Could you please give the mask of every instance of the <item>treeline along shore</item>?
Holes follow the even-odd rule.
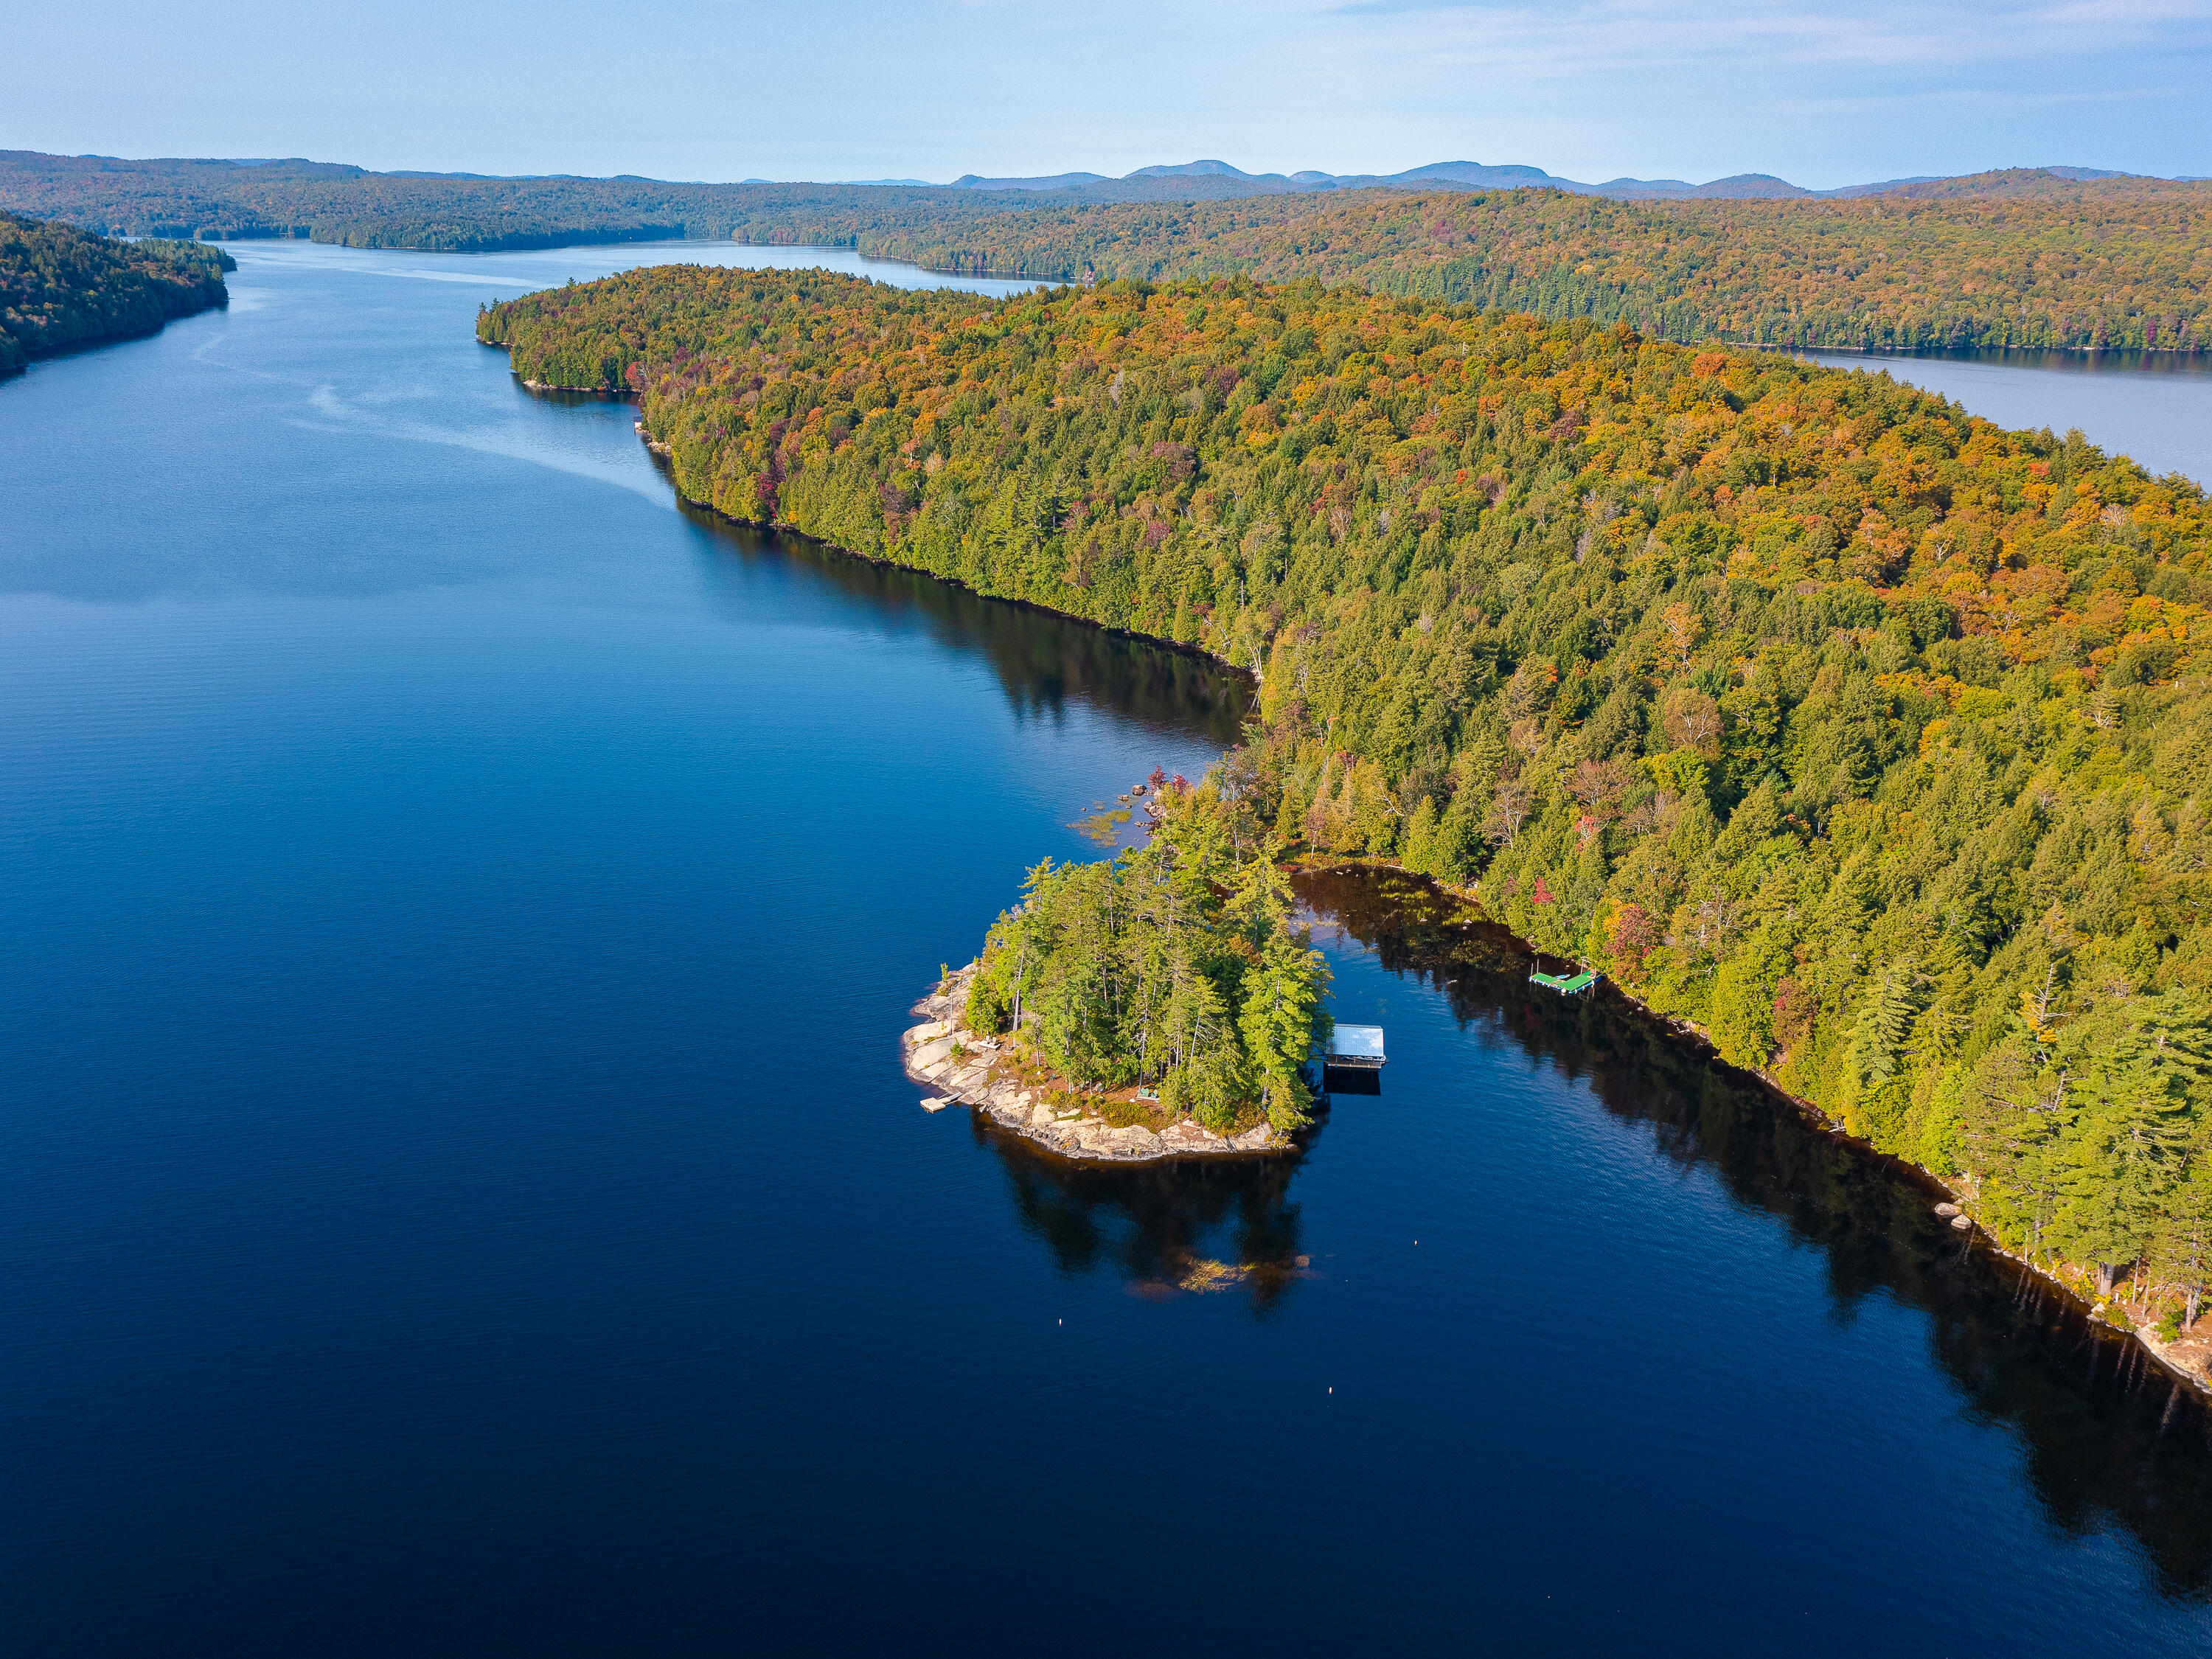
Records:
[[[1220,275],[1358,283],[1382,292],[1528,312],[1548,319],[1626,322],[1649,337],[1860,350],[1914,351],[1968,348],[2201,352],[2212,345],[2212,183],[2131,179],[2076,180],[2027,169],[1902,187],[1847,201],[1623,202],[1542,188],[1412,196],[1400,190],[1207,203],[1030,205],[1026,210],[876,228],[849,225],[849,240],[864,252],[949,270],[1160,282]]]
[[[2212,339],[2212,183],[2019,169],[1893,185],[1838,198],[1620,200],[1554,188],[1370,188],[1197,199],[1224,181],[1192,177],[1137,179],[1046,190],[418,175],[302,161],[131,160],[0,150],[0,206],[110,233],[201,239],[297,237],[357,247],[472,252],[675,238],[841,246],[942,270],[1066,280],[1174,280],[1225,275],[1353,283],[1389,293],[1632,325],[1646,337],[1868,350],[1972,348],[2203,352]]]
[[[1204,649],[1259,677],[1258,717],[1206,787],[1234,835],[1284,848],[1382,860],[1480,890],[1484,910],[1540,951],[1586,962],[1878,1147],[1940,1173],[2008,1248],[2171,1334],[2199,1319],[2212,1267],[2212,822],[2211,576],[2212,525],[2202,489],[2066,436],[2002,430],[1884,376],[1656,341],[1627,326],[1563,322],[1344,287],[1226,278],[1045,291],[1006,300],[896,289],[838,276],[665,267],[549,291],[485,310],[477,327],[528,379],[632,388],[682,494],[735,519],[780,526],[1005,597]]]
[[[126,241],[85,232],[68,224],[41,222],[0,211],[0,376],[21,369],[32,358],[158,331],[167,321],[228,302],[224,272],[236,269],[234,260],[219,249],[171,240]]]

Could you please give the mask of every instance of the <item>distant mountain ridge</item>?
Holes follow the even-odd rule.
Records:
[[[1954,177],[1986,178],[1991,174],[1921,175],[1818,191],[1766,173],[1742,173],[1698,184],[1680,179],[1620,177],[1594,185],[1556,175],[1533,166],[1455,161],[1433,163],[1389,174],[1335,174],[1319,170],[1252,174],[1216,158],[1141,167],[1117,179],[1087,171],[1028,177],[985,177],[970,173],[951,181],[949,188],[995,191],[1070,191],[1102,199],[1185,195],[1218,197],[1370,188],[1435,186],[1480,190],[1545,187],[1623,200],[1844,198],[1948,183]],[[2146,176],[2106,169],[2064,165],[2009,170],[2072,180]]]
[[[1374,188],[1508,189],[1543,187],[1621,200],[1837,199],[1891,192],[1931,194],[1964,180],[2056,179],[2074,181],[2157,176],[2071,165],[2054,165],[1956,175],[1917,175],[1824,190],[1809,189],[1769,173],[1741,173],[1698,184],[1680,179],[1620,177],[1593,184],[1553,174],[1534,166],[1455,161],[1431,163],[1389,174],[1337,174],[1317,169],[1255,174],[1215,158],[1145,167],[1116,179],[1086,170],[1031,176],[962,175],[945,185],[911,177],[835,181],[842,185],[1021,194],[1061,193],[1088,201],[1200,200]],[[34,159],[145,174],[206,178],[210,170],[236,170],[270,178],[331,180],[387,179],[523,184],[553,182],[655,185],[665,182],[629,173],[604,179],[577,174],[492,174],[403,169],[381,173],[354,165],[289,158],[169,158],[138,160],[88,155]],[[0,152],[0,155],[33,159],[34,152]],[[772,182],[748,177],[748,185]],[[2195,182],[2193,174],[2171,182]]]
[[[1569,302],[1592,315],[1646,317],[1650,271],[1683,246],[1758,242],[1775,254],[1760,284],[1713,297],[1720,310],[1661,317],[1658,326],[1802,343],[1793,272],[1844,220],[1870,272],[1893,274],[1925,258],[1960,258],[1961,237],[1999,243],[2009,281],[2033,276],[2015,255],[2046,232],[2081,252],[2094,242],[2096,275],[2052,276],[2032,327],[2014,317],[2004,343],[2069,345],[2212,343],[2198,329],[2194,272],[2212,212],[2212,186],[2067,167],[1888,182],[1815,193],[1767,174],[1707,181],[1618,179],[1590,186],[1529,167],[1443,161],[1389,175],[1251,174],[1218,159],[1154,167],[1116,180],[1077,172],[1029,179],[969,176],[957,185],[659,181],[645,179],[383,173],[298,158],[119,158],[0,150],[0,208],[109,234],[205,241],[294,237],[344,246],[464,253],[675,240],[842,246],[947,271],[1068,279],[1237,270],[1441,284],[1457,295],[1532,310]],[[1872,310],[1881,328],[1984,339],[2000,325],[1955,283],[1942,313],[1905,315],[1909,297],[1885,291]],[[1590,245],[1558,270],[1495,238],[1523,222],[1552,255],[1601,219],[1638,257],[1613,276],[1597,271],[1620,248]],[[1866,336],[1822,289],[1817,344]],[[2124,304],[2105,270],[2112,235],[2131,246]]]
[[[981,190],[1059,190],[1114,182],[1103,175],[1085,172],[1075,172],[1052,175],[1019,178],[988,178],[971,173],[964,174],[952,181],[949,187]]]

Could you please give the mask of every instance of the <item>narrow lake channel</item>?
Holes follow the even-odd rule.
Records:
[[[1392,1060],[1378,1095],[1338,1097],[1302,1162],[1127,1171],[1070,1170],[916,1103],[895,1046],[909,1003],[943,963],[963,961],[1037,858],[1092,855],[1070,824],[1160,764],[1196,776],[1237,733],[1244,689],[1199,660],[679,510],[618,404],[534,399],[471,334],[478,301],[667,258],[865,268],[848,253],[675,245],[455,258],[244,243],[230,309],[0,383],[9,493],[0,544],[0,1649],[11,1656],[661,1655],[840,1650],[1183,1653],[2191,1654],[2212,1647],[2212,1443],[2200,1408],[1932,1218],[1927,1191],[1669,1042],[1616,999],[1534,993],[1500,939],[1436,924],[1401,883],[1307,878],[1342,1018],[1386,1025]]]

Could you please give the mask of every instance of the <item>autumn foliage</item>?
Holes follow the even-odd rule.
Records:
[[[550,292],[487,310],[479,329],[534,378],[641,384],[643,416],[688,497],[976,587],[1200,647],[1258,677],[1261,727],[1225,773],[1226,792],[1273,834],[1480,884],[1484,905],[1540,948],[1591,961],[1883,1146],[1963,1176],[2005,1236],[2042,1255],[2198,1286],[2212,1259],[2209,871],[2212,871],[2211,519],[2202,490],[2067,436],[2005,431],[1881,375],[1822,370],[1777,355],[1686,349],[1612,327],[1337,289],[1226,279],[1057,290],[1003,301],[892,289],[841,277],[668,268]]]

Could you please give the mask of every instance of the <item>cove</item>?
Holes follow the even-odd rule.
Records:
[[[1042,1159],[961,1113],[922,1114],[896,1048],[916,986],[967,952],[1036,858],[1091,855],[1070,823],[1159,764],[1194,776],[1241,729],[1243,688],[1199,659],[679,511],[618,404],[532,398],[469,334],[477,301],[660,256],[644,247],[460,258],[240,244],[231,308],[0,386],[11,500],[0,556],[0,854],[7,1158],[0,1166],[0,1623],[11,1653],[808,1651],[875,1644],[1308,1651],[1490,1644],[1507,1651],[2197,1653],[2212,1633],[2205,1425],[1955,1243],[1904,1174],[1856,1156],[1601,999],[1542,1000],[1499,945],[1429,927],[1407,893],[1307,883],[1343,1018],[1391,1030],[1382,1093],[1338,1097],[1301,1160],[1114,1171]]]

